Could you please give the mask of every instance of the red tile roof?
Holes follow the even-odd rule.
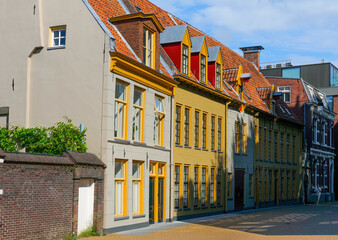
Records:
[[[173,26],[177,24],[181,25],[185,24],[189,25],[189,30],[191,37],[200,36],[205,36],[208,47],[216,46],[220,46],[223,60],[223,69],[235,69],[242,65],[245,74],[247,72],[251,73],[251,81],[244,86],[244,92],[251,98],[249,99],[245,94],[244,100],[251,105],[266,112],[270,112],[259,95],[256,89],[262,87],[272,86],[257,69],[255,66],[233,51],[218,41],[192,26],[155,5],[147,0],[129,0],[130,5],[139,7],[143,13],[154,13],[164,27]],[[116,39],[116,50],[121,53],[136,60],[135,54],[130,50],[113,25],[108,22],[108,18],[125,14],[127,14],[117,0],[87,0]],[[238,100],[237,95],[233,92],[228,90],[226,86],[224,86],[224,93]],[[161,71],[168,76],[168,73],[163,66],[160,67]],[[211,89],[215,88],[208,82],[207,86]],[[199,81],[192,76],[190,80]]]

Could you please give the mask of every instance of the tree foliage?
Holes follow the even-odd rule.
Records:
[[[66,117],[64,122],[57,122],[55,126],[45,128],[43,127],[27,128],[15,126],[10,129],[4,128],[0,128],[0,146],[4,151],[13,152],[17,152],[21,150],[26,150],[26,152],[42,154],[49,154],[60,155],[67,150],[81,152],[86,152],[87,148],[85,135],[86,129],[81,132],[79,128],[73,125],[72,120]]]

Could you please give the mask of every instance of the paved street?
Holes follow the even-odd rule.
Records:
[[[321,239],[325,240],[334,239],[338,239],[338,202],[315,205],[297,206],[252,210],[239,213],[226,214],[187,221],[180,221],[172,223],[165,223],[150,225],[149,227],[126,232],[121,232],[117,234],[110,234],[104,237],[93,237],[88,239],[93,240],[104,240],[115,239],[113,240],[145,239],[149,240],[154,239],[159,239],[163,240],[170,239],[180,239],[189,240],[206,239],[210,240],[217,239],[234,239],[238,240],[243,239],[247,240],[256,239],[286,239],[290,240],[297,239]]]

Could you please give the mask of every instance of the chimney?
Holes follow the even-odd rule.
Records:
[[[244,58],[255,65],[258,69],[259,71],[260,67],[260,51],[264,49],[262,46],[252,46],[250,47],[245,47],[239,48],[243,51],[244,55]]]

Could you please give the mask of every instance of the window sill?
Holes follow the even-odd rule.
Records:
[[[165,147],[157,145],[153,146],[158,149],[164,150],[165,148]]]
[[[195,147],[195,150],[201,150],[201,148],[197,147]]]
[[[211,152],[218,152],[215,150],[211,150]]]
[[[65,46],[58,46],[56,47],[48,47],[47,50],[54,50],[61,49],[65,49]]]
[[[207,209],[209,207],[207,206],[202,206],[201,209]]]
[[[180,208],[175,208],[174,210],[175,212],[179,212],[183,210]]]
[[[179,147],[183,148],[183,145],[182,145],[175,143],[176,148],[177,147]]]
[[[142,218],[146,217],[146,215],[144,214],[137,214],[132,216],[133,219]]]
[[[219,150],[218,149],[218,153],[223,153],[223,151]]]
[[[191,149],[193,147],[186,145],[185,144],[184,148]]]
[[[143,142],[135,141],[133,141],[133,143],[134,145],[147,146],[147,144]]]
[[[219,204],[218,203],[217,207],[223,207],[223,205]]]
[[[210,151],[208,149],[202,148],[203,151]]]
[[[199,207],[194,207],[194,210],[198,210],[202,208]]]
[[[130,141],[128,140],[120,139],[118,138],[114,138],[114,141],[120,143],[126,144],[130,144]]]
[[[115,218],[114,216],[114,221],[118,221],[125,220],[129,219],[129,216],[116,216]]]
[[[183,208],[183,211],[190,211],[192,209],[188,208]]]
[[[214,205],[210,205],[210,208],[216,208],[216,206]]]

